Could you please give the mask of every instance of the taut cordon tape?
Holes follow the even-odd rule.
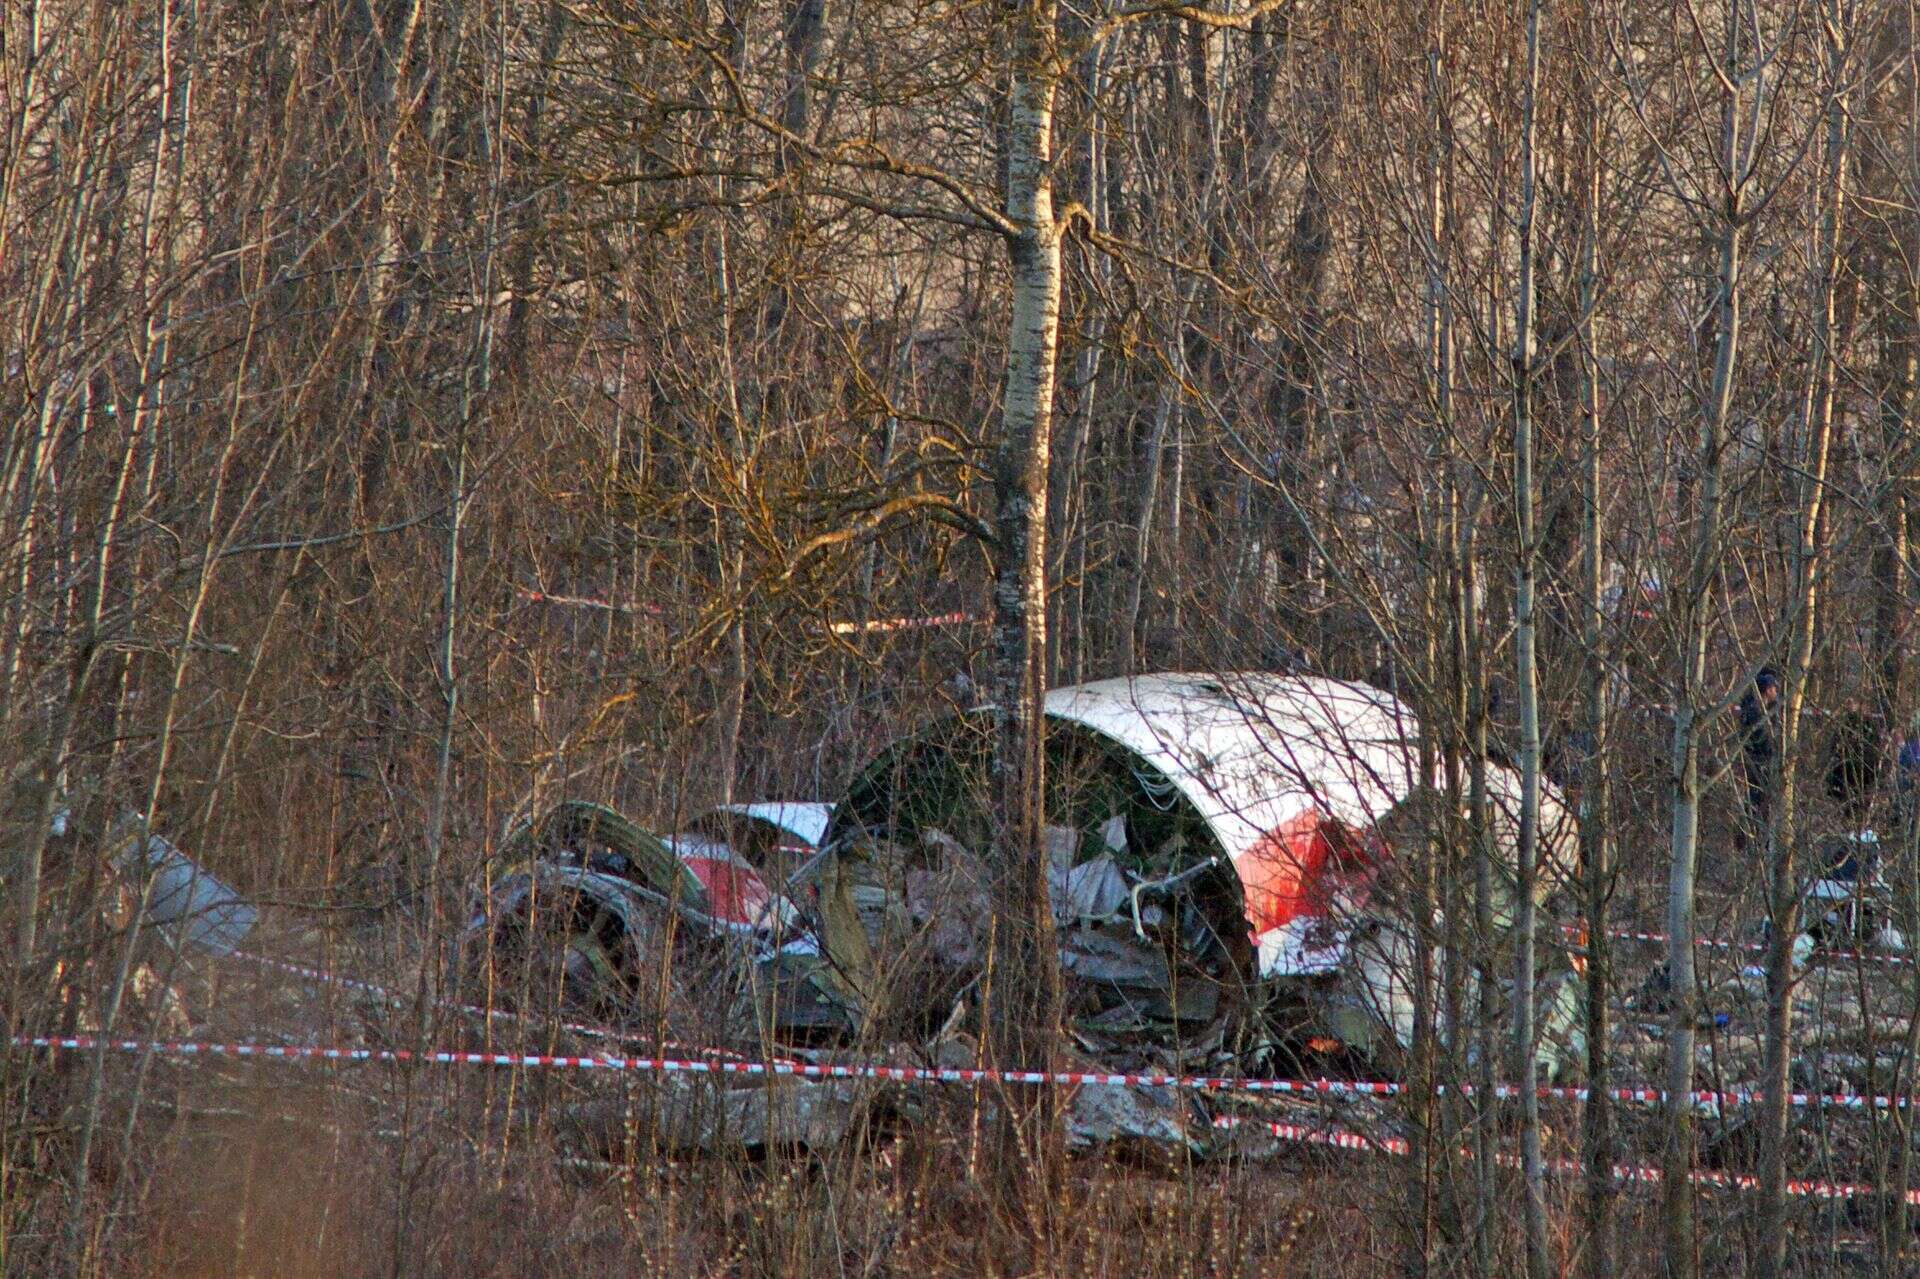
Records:
[[[1911,956],[1852,950],[1829,950],[1822,952],[1827,958],[1847,962],[1877,963],[1895,966],[1909,966],[1917,961]],[[1756,954],[1765,953],[1767,947],[1762,943],[1733,941],[1708,937],[1694,938],[1694,947]],[[1608,929],[1605,934],[1611,939],[1661,945],[1670,943],[1669,935],[1661,933]]]
[[[709,1062],[635,1058],[579,1057],[439,1050],[416,1052],[394,1049],[178,1041],[102,1040],[86,1037],[12,1037],[14,1046],[73,1051],[107,1050],[173,1056],[278,1061],[415,1064],[475,1064],[503,1067],[566,1067],[584,1069],[685,1071],[711,1074],[794,1075],[893,1080],[930,1079],[945,1082],[1108,1083],[1159,1078],[1180,1082],[1173,1077],[1103,1075],[1068,1072],[1009,1072],[974,1070],[927,1070],[922,1068],[721,1061]],[[1352,1132],[1228,1116],[1213,1121],[1218,1129],[1248,1128],[1285,1140],[1401,1156],[1412,1151],[1405,1139],[1372,1137]],[[1834,1200],[1882,1195],[1881,1189],[1863,1184],[1797,1180],[1787,1182],[1786,1194]],[[1757,1177],[1695,1169],[1687,1178],[1694,1185],[1736,1190],[1758,1189]],[[1275,1081],[1221,1080],[1203,1082],[1261,1086],[1265,1089],[1322,1092],[1341,1086],[1339,1081]],[[1662,1180],[1659,1168],[1613,1165],[1615,1180],[1647,1183]],[[1579,1173],[1582,1166],[1570,1160],[1551,1160],[1547,1165],[1552,1172]],[[1920,1206],[1920,1190],[1903,1191],[1906,1202]],[[1497,1162],[1517,1166],[1517,1156],[1497,1155]]]
[[[387,987],[366,980],[347,977],[296,962],[235,949],[228,958],[289,973],[307,980],[365,993],[392,1007],[406,1008],[413,1001]],[[506,1021],[538,1027],[543,1020],[513,1011],[448,1000],[429,1000],[436,1007],[492,1021]],[[577,1035],[616,1042],[645,1041],[648,1037],[615,1028],[561,1020],[559,1028]],[[737,1058],[738,1054],[711,1048],[691,1048],[687,1045],[666,1041],[656,1046],[693,1052],[707,1056]]]
[[[235,1042],[104,1040],[97,1037],[13,1036],[12,1046],[60,1051],[110,1051],[188,1057],[403,1064],[467,1065],[529,1069],[567,1069],[633,1073],[692,1074],[974,1085],[1156,1087],[1225,1094],[1262,1093],[1309,1097],[1389,1097],[1412,1091],[1405,1085],[1388,1081],[1304,1080],[1071,1071],[1034,1071],[882,1065],[875,1063],[817,1063],[780,1059],[757,1061],[734,1057],[662,1057],[544,1054],[435,1049],[415,1050]],[[1787,1098],[1792,1106],[1884,1110],[1914,1107],[1920,1098],[1842,1094],[1794,1093]],[[1742,1091],[1691,1093],[1695,1105],[1745,1106],[1759,1103],[1760,1092]],[[1665,1105],[1667,1092],[1649,1088],[1614,1088],[1605,1092],[1614,1101]],[[1542,1099],[1589,1101],[1596,1094],[1589,1088],[1548,1086],[1535,1090]],[[1473,1085],[1439,1086],[1435,1092],[1473,1095],[1479,1090]],[[1497,1084],[1493,1095],[1504,1100],[1520,1096],[1520,1088]]]
[[[1213,1123],[1218,1129],[1251,1129],[1282,1140],[1361,1152],[1405,1156],[1411,1153],[1410,1144],[1401,1138],[1378,1138],[1348,1131],[1224,1116]],[[1873,1185],[1815,1180],[1788,1180],[1784,1191],[1790,1196],[1832,1200],[1875,1197],[1888,1193]],[[1686,1176],[1690,1184],[1712,1188],[1746,1191],[1761,1188],[1756,1176],[1694,1169]],[[1662,1170],[1657,1167],[1615,1164],[1610,1168],[1615,1181],[1655,1185],[1663,1180]],[[1545,1160],[1546,1170],[1561,1174],[1582,1174],[1586,1169],[1575,1160]],[[1519,1156],[1498,1154],[1494,1162],[1509,1167],[1521,1167]],[[1920,1206],[1920,1190],[1910,1189],[1901,1193],[1906,1203]]]
[[[829,623],[830,632],[837,635],[879,633],[957,625],[985,624],[986,619],[963,611],[946,614],[861,621],[855,620],[833,621]],[[656,604],[645,602],[624,602],[581,596],[551,593],[516,587],[515,595],[527,602],[624,614],[665,617],[665,609]]]

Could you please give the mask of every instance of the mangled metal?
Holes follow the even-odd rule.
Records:
[[[1382,690],[1312,676],[1169,674],[1106,681],[1053,691],[1046,699],[1049,884],[1078,1043],[1110,1058],[1188,1062],[1218,1050],[1280,991],[1308,1004],[1315,1032],[1374,1057],[1411,1040],[1408,926],[1381,881],[1397,850],[1440,829],[1438,779],[1419,776],[1419,725],[1408,708]],[[823,840],[817,959],[804,967],[813,986],[849,1014],[849,1028],[905,1028],[938,1020],[979,966],[987,911],[979,857],[993,839],[988,800],[989,713],[943,719],[886,750],[856,778]],[[1509,769],[1488,764],[1488,839],[1496,855],[1496,923],[1511,921],[1520,781]],[[1543,983],[1544,1054],[1552,1065],[1577,1056],[1579,981],[1561,970]],[[1562,883],[1575,854],[1572,817],[1549,787],[1541,800],[1541,897]]]
[[[1411,974],[1416,922],[1405,915],[1390,868],[1409,851],[1458,834],[1436,778],[1419,775],[1419,726],[1405,706],[1377,688],[1311,677],[1158,675],[1059,689],[1047,695],[1046,881],[1068,996],[1067,1048],[1113,1069],[1252,1068],[1285,1037],[1331,1045],[1389,1071],[1413,1034]],[[558,948],[573,983],[632,1001],[649,975],[687,966],[684,948],[700,948],[720,973],[707,988],[681,990],[681,1006],[725,1010],[726,1029],[798,1044],[828,1040],[939,1045],[978,1027],[976,993],[989,942],[991,712],[978,711],[940,719],[883,751],[858,774],[839,805],[731,805],[708,812],[680,833],[657,838],[601,805],[564,803],[508,840],[509,866],[474,917],[469,936],[502,939],[544,910],[560,917]],[[1151,1097],[1082,1092],[1067,1113],[1078,1142],[1140,1138],[1198,1146],[1187,1115]],[[1486,838],[1495,855],[1495,923],[1512,919],[1520,783],[1510,770],[1489,762]],[[1545,1075],[1579,1056],[1583,985],[1574,971],[1550,966],[1538,991]],[[1563,881],[1574,852],[1572,819],[1550,787],[1542,800],[1540,888],[1543,898]],[[1499,1016],[1509,990],[1470,990],[1468,1017]]]
[[[144,920],[185,945],[216,955],[229,955],[252,930],[259,916],[256,908],[168,840],[151,832],[143,818],[130,814],[117,821],[109,833],[110,861],[133,893],[144,893]],[[66,813],[57,813],[57,833],[64,833]]]
[[[503,847],[505,866],[476,905],[463,936],[463,966],[473,975],[505,954],[522,961],[520,991],[557,997],[562,1004],[612,1014],[639,995],[643,981],[655,986],[705,987],[696,1004],[723,997],[719,990],[792,941],[805,945],[801,916],[788,897],[770,888],[757,867],[726,843],[695,833],[655,836],[606,805],[569,800],[514,828]],[[509,979],[503,992],[511,1002],[517,984]],[[699,953],[717,944],[720,953]]]
[[[636,1113],[646,1116],[649,1138],[668,1151],[763,1150],[789,1148],[827,1149],[837,1144],[866,1119],[876,1090],[851,1082],[759,1081],[747,1086],[713,1086],[711,1081],[666,1077],[639,1090],[633,1099],[591,1101],[570,1106],[565,1114],[573,1136],[589,1148],[604,1154],[618,1153],[628,1139]]]

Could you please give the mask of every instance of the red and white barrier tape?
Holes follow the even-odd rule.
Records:
[[[646,603],[624,603],[576,596],[551,594],[523,589],[515,591],[519,597],[530,602],[551,604],[555,606],[589,608],[603,611],[651,616],[664,616],[664,611],[660,606]]]
[[[867,621],[836,621],[829,624],[831,632],[838,635],[878,633],[952,625],[981,624],[985,619],[968,613],[955,612],[935,616],[882,619]],[[626,614],[663,617],[666,611],[659,605],[639,602],[630,603],[570,595],[553,594],[520,588],[515,592],[518,597],[529,602]]]
[[[788,1059],[754,1060],[716,1053],[703,1057],[628,1057],[609,1054],[591,1056],[451,1050],[422,1051],[184,1041],[104,1040],[110,1050],[164,1055],[470,1065],[535,1069],[574,1069],[645,1073],[682,1073],[964,1084],[1157,1087],[1218,1093],[1261,1093],[1308,1097],[1388,1097],[1407,1093],[1407,1085],[1385,1081],[1305,1080],[1186,1076],[1162,1074],[1060,1071],[1021,1071],[881,1065],[870,1063],[813,1063]],[[1791,1106],[1882,1110],[1913,1107],[1920,1098],[1839,1094],[1794,1093],[1788,1098]],[[14,1046],[74,1051],[95,1049],[104,1042],[94,1037],[55,1038],[14,1036]],[[1759,1103],[1759,1092],[1699,1092],[1691,1100],[1700,1105],[1745,1106]],[[1608,1089],[1608,1097],[1630,1103],[1665,1104],[1665,1090],[1642,1088]],[[1587,1101],[1595,1094],[1588,1088],[1541,1087],[1536,1094],[1544,1099]],[[1497,1098],[1516,1098],[1519,1088],[1501,1084],[1494,1089]],[[1457,1088],[1465,1096],[1477,1091],[1470,1085]]]
[[[1694,939],[1695,947],[1757,953],[1764,951],[1765,947],[1757,943],[1744,943],[1703,937]],[[1606,934],[1610,939],[1632,941],[1663,945],[1668,944],[1669,938],[1666,934],[1609,929]]]
[[[106,1051],[164,1056],[392,1064],[464,1064],[506,1067],[541,1067],[639,1069],[648,1064],[642,1059],[630,1059],[438,1050],[414,1051],[403,1049],[349,1048],[320,1045],[289,1045],[177,1041],[103,1040],[88,1036],[58,1037],[12,1036],[12,1046],[61,1051]],[[657,1063],[691,1070],[719,1071],[745,1063]]]
[[[1308,1095],[1386,1095],[1401,1090],[1398,1084],[1185,1077],[1165,1075],[911,1067],[858,1063],[811,1063],[803,1061],[554,1055],[451,1050],[413,1050],[187,1041],[104,1040],[89,1036],[65,1037],[13,1036],[13,1046],[64,1051],[90,1051],[105,1046],[109,1051],[163,1055],[330,1061],[478,1065],[505,1067],[604,1070],[619,1072],[682,1073],[969,1084],[1166,1086],[1219,1091],[1275,1092]]]
[[[287,972],[305,979],[367,993],[393,1007],[406,1007],[411,1000],[386,987],[364,980],[349,978],[291,961],[238,950],[229,953],[230,958]],[[517,1012],[437,999],[434,1004],[442,1008],[485,1019],[539,1025],[542,1020]],[[559,1023],[560,1029],[586,1037],[618,1042],[631,1042],[650,1038],[607,1027],[564,1021]],[[710,1056],[737,1058],[738,1054],[711,1048],[695,1048],[671,1041],[661,1041],[660,1047],[677,1051],[691,1051]]]
[[[952,625],[981,624],[985,619],[961,611],[936,616],[865,621],[837,621],[830,624],[831,632],[839,635],[887,632]]]
[[[1283,1140],[1364,1152],[1406,1156],[1412,1152],[1409,1143],[1399,1138],[1375,1138],[1347,1131],[1224,1116],[1213,1122],[1218,1129],[1250,1128]],[[1831,1200],[1870,1197],[1884,1193],[1876,1186],[1858,1183],[1839,1183],[1815,1180],[1791,1180],[1786,1183],[1787,1195]],[[1760,1188],[1758,1177],[1696,1169],[1688,1174],[1690,1184],[1719,1189],[1750,1190]],[[1662,1170],[1654,1167],[1617,1164],[1612,1167],[1614,1180],[1632,1183],[1659,1183],[1662,1179]],[[1561,1174],[1578,1174],[1584,1171],[1583,1165],[1571,1160],[1548,1160],[1546,1169]],[[1503,1154],[1494,1156],[1498,1164],[1511,1167],[1521,1166],[1518,1156]],[[1906,1203],[1920,1206],[1920,1188],[1903,1192]]]
[[[346,977],[292,961],[236,950],[226,957],[260,966],[276,969],[308,980],[366,993],[391,1006],[404,1008],[413,1001],[387,987],[363,980]],[[435,1006],[490,1020],[532,1022],[537,1020],[511,1010],[494,1009],[454,1001],[434,1000]],[[585,1036],[618,1040],[624,1038],[618,1030],[572,1022],[561,1022],[559,1028]]]
[[[1897,966],[1913,965],[1916,961],[1912,956],[1848,950],[1837,951],[1829,950],[1821,952],[1828,958],[1848,962],[1878,963]],[[1767,951],[1765,944],[1752,942],[1738,942],[1713,938],[1695,938],[1694,945],[1698,947],[1758,954]],[[1606,935],[1613,939],[1664,945],[1669,944],[1670,936],[1661,933],[1609,929]]]
[[[363,1063],[474,1064],[505,1067],[556,1066],[584,1069],[636,1070],[681,1070],[699,1073],[766,1075],[817,1075],[895,1079],[934,1077],[978,1081],[995,1075],[1010,1082],[1046,1082],[1044,1072],[930,1071],[907,1068],[736,1062],[678,1062],[653,1059],[570,1057],[454,1051],[430,1051],[241,1043],[231,1044],[14,1036],[14,1046],[70,1051],[106,1050],[127,1053],[265,1060]],[[1410,1145],[1401,1138],[1375,1138],[1345,1131],[1228,1116],[1214,1120],[1216,1129],[1251,1128],[1285,1140],[1403,1156],[1410,1153]],[[1815,1181],[1788,1181],[1788,1195],[1829,1199],[1855,1198],[1879,1194],[1878,1188],[1862,1184]],[[1697,1170],[1688,1176],[1695,1185],[1744,1190],[1758,1188],[1756,1177]],[[1659,1182],[1660,1169],[1615,1164],[1615,1179],[1633,1182]],[[1579,1173],[1581,1165],[1568,1159],[1548,1162],[1551,1171]],[[1906,1202],[1920,1206],[1920,1190],[1905,1191]],[[1105,1082],[1118,1076],[1080,1076],[1084,1082]],[[1517,1166],[1517,1156],[1496,1156],[1503,1165]]]

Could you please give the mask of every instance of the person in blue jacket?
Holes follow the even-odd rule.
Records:
[[[1747,815],[1758,837],[1763,839],[1771,818],[1773,773],[1778,747],[1778,714],[1779,682],[1777,674],[1771,667],[1764,667],[1756,675],[1752,685],[1740,700],[1738,711]]]
[[[1896,751],[1894,784],[1895,800],[1902,834],[1911,842],[1920,823],[1920,712],[1916,712],[1910,721]]]

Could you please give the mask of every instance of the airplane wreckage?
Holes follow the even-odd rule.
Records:
[[[1408,886],[1438,866],[1418,859],[1472,837],[1435,777],[1422,772],[1420,728],[1406,705],[1378,688],[1308,676],[1158,674],[1051,691],[1047,697],[1045,800],[1048,893],[1068,1000],[1060,1063],[1070,1070],[1394,1077],[1413,1025],[1417,917]],[[817,1063],[979,1066],[977,997],[990,919],[983,858],[990,847],[991,710],[936,718],[880,752],[835,803],[723,804],[663,837],[609,807],[570,799],[512,828],[493,860],[454,948],[463,1011],[545,1020],[563,1014],[565,1030],[629,1038],[681,1055],[772,1052]],[[873,1115],[911,1116],[937,1103],[928,1087],[763,1075],[665,1073],[649,1080],[657,1137],[674,1149],[828,1145],[865,1129]],[[131,813],[106,832],[110,862],[120,874],[117,918],[139,912],[177,957],[180,948],[230,955],[255,930],[257,908]],[[1132,1142],[1141,1152],[1262,1153],[1248,1145],[1251,1129],[1217,1126],[1222,1100],[1146,1084],[1080,1083],[1065,1100],[1065,1137],[1073,1149]],[[1907,1051],[1896,989],[1853,990],[1839,974],[1799,1004],[1795,1079],[1808,1088],[1876,1087]],[[1491,933],[1435,911],[1425,940],[1436,948],[1469,928],[1485,983],[1468,976],[1462,1013],[1474,1023],[1499,1025],[1510,990],[1521,781],[1512,768],[1484,761]],[[1583,969],[1577,948],[1541,944],[1536,1056],[1543,1080],[1567,1080],[1585,1061]],[[1701,1038],[1700,1068],[1750,1079],[1760,1067],[1765,971],[1748,966],[1710,992],[1715,1034]],[[1574,820],[1557,790],[1542,786],[1536,899],[1550,910],[1575,858]],[[609,1155],[629,1140],[628,1098],[593,1098],[568,1105],[574,1140]],[[1615,1022],[1616,1058],[1650,1071],[1665,1058],[1657,1027],[1641,1016]],[[159,1016],[183,1032],[191,1020],[176,993],[142,964]],[[1626,1006],[1664,1013],[1662,968]],[[1796,965],[1811,960],[1832,913],[1794,944]],[[1841,945],[1872,925],[1845,898]],[[1234,1110],[1305,1104],[1279,1096],[1235,1099]],[[1474,911],[1457,884],[1436,895],[1449,909]],[[73,838],[67,809],[56,812],[51,836]],[[360,982],[373,1008],[392,994]]]
[[[1051,899],[1075,1050],[1114,1068],[1254,1071],[1314,1052],[1389,1071],[1413,1032],[1412,937],[1394,857],[1441,836],[1446,802],[1419,768],[1419,724],[1400,700],[1371,686],[1306,676],[1159,674],[1061,688],[1047,694],[1046,848]],[[506,844],[508,865],[479,900],[463,941],[464,964],[502,1001],[555,995],[568,1007],[614,1018],[645,1008],[678,1038],[718,1032],[737,1042],[932,1042],[966,1023],[986,946],[990,710],[938,718],[884,750],[860,771],[839,804],[731,805],[706,813],[687,830],[659,838],[603,806],[569,800],[515,831]],[[1582,1061],[1581,977],[1550,947],[1538,996],[1542,1074],[1563,1077]],[[1496,924],[1504,934],[1513,914],[1521,780],[1510,768],[1487,763]],[[1543,786],[1537,888],[1543,903],[1565,883],[1575,856],[1574,822],[1558,793]]]

